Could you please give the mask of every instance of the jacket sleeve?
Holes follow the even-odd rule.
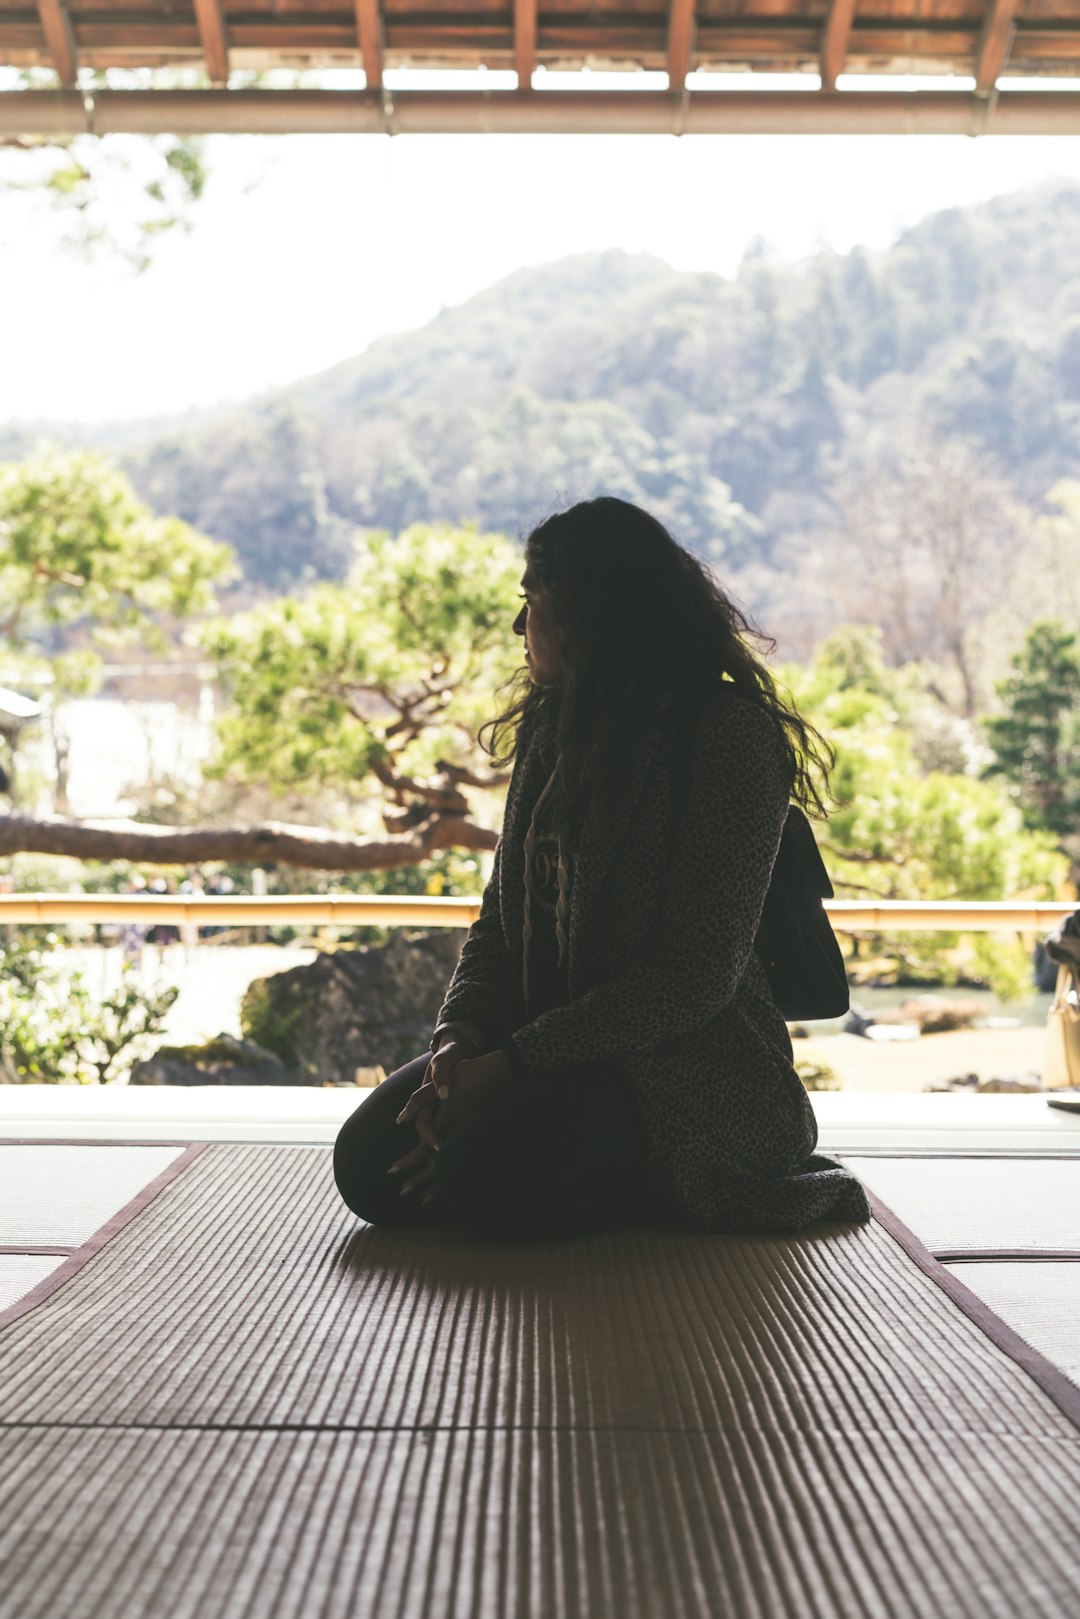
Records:
[[[649,956],[565,1005],[548,1011],[515,1031],[505,1047],[512,1070],[521,1078],[570,1062],[612,1060],[665,1043],[707,1024],[731,1001],[748,965],[789,803],[790,773],[778,722],[761,706],[732,694],[707,707],[692,751],[687,798],[671,855],[667,901]]]
[[[500,882],[503,841],[501,836],[496,846],[493,868],[482,897],[480,912],[470,928],[436,1020],[436,1028],[453,1023],[472,1025],[486,1047],[496,1046],[511,1028],[515,1009],[520,1003],[520,996],[512,981],[500,906]]]

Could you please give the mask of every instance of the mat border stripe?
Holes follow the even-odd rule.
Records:
[[[189,1167],[194,1160],[207,1150],[209,1143],[190,1143],[170,1165],[144,1187],[78,1248],[65,1250],[67,1257],[59,1266],[27,1293],[0,1312],[0,1330],[34,1309],[69,1280],[114,1237],[151,1203],[166,1186]],[[73,1143],[42,1142],[33,1144],[52,1145],[69,1145]],[[9,1142],[2,1145],[30,1144]],[[32,1251],[20,1248],[20,1254]]]
[[[942,1263],[875,1193],[864,1186],[875,1219],[919,1267],[992,1342],[1021,1367],[1075,1426],[1080,1430],[1080,1388],[1008,1325],[976,1294]]]

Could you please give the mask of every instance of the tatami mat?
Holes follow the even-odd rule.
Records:
[[[181,1155],[181,1146],[27,1145],[0,1142],[0,1247],[79,1246]]]
[[[1042,1397],[1026,1405],[1027,1379],[904,1257],[880,1227],[822,1226],[812,1239],[724,1238],[670,1232],[621,1232],[571,1243],[525,1247],[467,1244],[449,1236],[426,1239],[364,1227],[339,1203],[326,1150],[210,1146],[93,1262],[5,1336],[0,1420],[156,1424],[408,1426],[567,1425],[729,1428],[743,1419],[748,1389],[774,1421],[802,1426],[926,1425],[930,1389],[934,1426],[984,1425],[982,1402],[971,1403],[968,1352],[996,1364],[995,1381],[1041,1433]],[[869,1382],[854,1408],[846,1384],[866,1364],[891,1370]],[[923,1367],[925,1343],[939,1346],[931,1365]]]
[[[948,1269],[990,1306],[995,1313],[1044,1356],[1080,1385],[1080,1262],[1027,1261],[1015,1262],[950,1263]]]
[[[220,1146],[204,1150],[62,1288],[0,1334],[0,1617],[38,1619],[85,1611],[100,1619],[195,1615],[205,1619],[328,1619],[363,1614],[490,1619],[713,1619],[910,1619],[1061,1618],[1080,1609],[1080,1548],[1060,1533],[1062,1505],[1080,1492],[1080,1429],[1037,1383],[962,1312],[883,1227],[822,1226],[800,1238],[757,1238],[628,1231],[571,1243],[506,1248],[363,1229],[338,1202],[326,1150]]]
[[[921,1437],[914,1467],[911,1444],[893,1436],[757,1431],[749,1415],[744,1436],[655,1431],[255,1432],[60,1430],[0,1435],[0,1558],[5,1569],[0,1611],[8,1619],[46,1619],[84,1613],[103,1619],[168,1615],[168,1619],[420,1619],[916,1619],[1061,1619],[1077,1611],[1077,1559],[1061,1529],[1063,1498],[1055,1490],[1080,1478],[1053,1465],[1057,1450],[1009,1437],[990,1447],[965,1438]]]
[[[18,1254],[0,1254],[0,1311],[26,1295],[34,1287],[63,1263],[63,1255],[50,1256]]]
[[[1080,1158],[1013,1158],[1003,1155],[981,1158],[914,1158],[862,1157],[844,1154],[841,1160],[935,1253],[975,1250],[1055,1250],[1080,1252]]]

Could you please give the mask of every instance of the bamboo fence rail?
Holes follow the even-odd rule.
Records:
[[[227,896],[161,896],[22,893],[0,896],[0,924],[138,922],[246,927],[304,922],[334,926],[391,925],[469,927],[479,913],[480,897],[353,895]],[[1078,907],[1075,902],[854,900],[827,900],[824,906],[835,928],[843,932],[895,930],[1046,933]]]

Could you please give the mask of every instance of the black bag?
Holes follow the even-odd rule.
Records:
[[[844,961],[822,901],[835,893],[818,849],[811,824],[799,806],[792,804],[788,810],[755,939],[755,949],[765,968],[774,999],[786,1021],[840,1017],[849,1010],[850,999]],[[687,800],[692,719],[686,714],[676,733],[674,781],[676,812],[681,811]]]
[[[840,1017],[849,1010],[850,998],[844,961],[822,901],[835,893],[818,849],[811,824],[799,806],[791,804],[787,814],[755,940],[755,948],[764,965],[777,1006],[787,1021]]]

